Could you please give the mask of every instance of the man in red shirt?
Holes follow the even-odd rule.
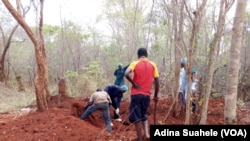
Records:
[[[129,118],[130,122],[134,123],[135,125],[138,141],[142,141],[141,125],[143,125],[144,130],[146,138],[150,138],[148,127],[147,112],[150,102],[150,98],[152,86],[153,82],[155,86],[154,96],[154,100],[156,101],[158,100],[159,82],[158,80],[159,74],[156,64],[148,59],[148,56],[146,48],[139,48],[137,52],[138,58],[138,60],[131,63],[127,69],[125,73],[125,75],[128,81],[132,84],[131,93],[131,97],[130,108],[129,106],[130,113]]]

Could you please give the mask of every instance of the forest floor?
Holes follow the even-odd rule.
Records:
[[[123,100],[120,109],[121,116],[124,122],[117,122],[112,120],[113,124],[114,124],[112,134],[108,134],[105,129],[104,121],[100,112],[96,112],[89,116],[87,120],[82,120],[78,117],[82,112],[82,110],[88,99],[84,98],[76,99],[63,96],[59,102],[55,96],[48,111],[42,112],[36,112],[36,107],[27,107],[15,112],[4,113],[0,114],[0,141],[130,141],[136,137],[134,125],[128,122],[128,111],[129,101]],[[158,102],[157,107],[157,124],[164,124],[168,125],[179,124],[184,124],[184,114],[181,114],[178,118],[174,118],[172,113],[169,110],[172,104],[172,100],[165,97],[161,97]],[[223,113],[224,107],[224,98],[216,98],[209,101],[207,124],[212,125],[222,125],[224,121]],[[237,118],[239,119],[238,124],[250,124],[250,114],[246,107],[244,107],[237,109]],[[149,116],[149,123],[154,124],[154,102],[152,101],[148,112]],[[111,108],[111,117],[113,116],[113,112]]]

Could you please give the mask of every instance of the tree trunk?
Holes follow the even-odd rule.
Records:
[[[7,81],[7,78],[5,70],[5,63],[4,65],[6,55],[9,48],[11,44],[11,40],[14,34],[18,27],[18,25],[16,25],[11,32],[10,36],[9,36],[7,41],[5,45],[4,43],[4,48],[3,52],[1,56],[0,63],[0,81],[3,82]]]
[[[44,49],[44,47],[40,47],[43,45],[38,45],[40,46],[37,46],[35,51],[37,63],[37,69],[35,79],[34,81],[35,89],[37,100],[38,107],[39,111],[44,111],[48,108],[48,104],[50,97],[50,95],[48,87],[48,68],[46,60],[46,57],[42,50]],[[41,50],[38,50],[39,49]]]
[[[67,91],[67,87],[65,79],[60,79],[58,83],[58,92],[59,90],[58,94],[61,96],[67,96],[68,95]]]
[[[57,98],[55,102],[59,103],[60,105],[61,101],[61,98],[65,98],[63,97],[68,96],[67,89],[67,87],[65,79],[59,79],[58,84],[58,93],[57,97],[54,98]]]
[[[242,40],[242,34],[244,22],[244,18],[246,9],[247,1],[243,0],[238,0],[237,2],[235,15],[234,19],[232,36],[231,41],[231,45],[229,57],[229,64],[227,72],[227,78],[225,99],[224,114],[224,124],[237,124],[236,109],[237,111],[237,95],[238,81],[238,77],[240,65],[241,44]]]
[[[207,74],[205,77],[205,82],[206,84],[204,90],[205,94],[204,95],[204,100],[202,104],[202,108],[201,117],[199,124],[206,124],[207,117],[208,105],[210,94],[212,84],[213,80],[214,66],[214,64],[216,53],[217,48],[219,48],[219,43],[221,40],[221,38],[225,22],[225,17],[226,13],[225,8],[226,8],[225,3],[225,1],[221,1],[220,5],[220,9],[218,23],[217,32],[216,30],[215,36],[213,40],[210,45],[210,49],[208,61]]]
[[[22,82],[22,77],[20,76],[16,76],[16,78],[18,85],[19,86],[18,91],[21,92],[25,91],[25,88]]]
[[[6,7],[13,16],[17,21],[23,28],[33,43],[34,44],[36,60],[37,62],[37,69],[35,79],[34,81],[35,89],[38,111],[42,112],[48,109],[48,102],[50,98],[50,93],[48,85],[48,68],[44,44],[44,40],[42,31],[43,25],[43,9],[44,1],[40,0],[40,15],[39,30],[39,34],[38,38],[32,31],[18,11],[14,9],[14,8],[8,0],[2,0],[2,1]]]
[[[19,24],[18,24],[14,26],[8,38],[7,39],[6,41],[5,38],[6,40],[5,36],[1,37],[3,38],[3,42],[4,48],[2,53],[0,57],[0,80],[1,82],[5,82],[6,81],[8,77],[6,76],[5,67],[5,63],[4,65],[6,55],[9,48],[10,47],[12,38],[15,32],[19,26]],[[24,18],[25,16],[30,9],[30,7],[25,7],[26,11],[25,9],[22,13],[21,10],[21,8],[20,1],[17,1],[17,9],[19,14],[23,14],[22,15]],[[2,29],[1,26],[0,28]]]
[[[191,110],[190,106],[191,90],[191,70],[193,66],[193,57],[195,50],[194,45],[195,47],[196,38],[197,34],[199,31],[199,29],[202,17],[203,9],[205,8],[207,1],[208,0],[203,0],[201,4],[197,9],[196,11],[192,12],[193,16],[192,14],[191,16],[191,12],[188,12],[191,20],[192,22],[192,30],[189,41],[188,55],[187,53],[188,59],[188,65],[186,66],[187,74],[188,88],[186,93],[187,97],[186,102],[186,111],[185,120],[185,124],[190,124],[190,116]],[[195,18],[192,18],[193,17]]]
[[[4,68],[4,61],[2,60],[0,60],[0,82],[5,82],[6,80],[6,76]]]
[[[175,102],[174,105],[173,112],[173,116],[177,118],[180,113],[180,106],[178,102],[179,85],[179,81],[180,66],[179,61],[181,57],[183,54],[181,50],[183,38],[183,32],[184,8],[184,2],[182,1],[179,8],[177,5],[179,5],[177,1],[172,0],[172,2],[171,2],[173,6],[177,6],[177,8],[173,8],[173,12],[175,16],[173,16],[173,29],[172,33],[174,36],[174,38],[170,37],[171,38],[175,48],[174,47],[175,53],[175,77],[174,77],[176,81],[175,80],[174,87],[174,98],[173,102]],[[180,15],[179,22],[177,18],[178,13],[178,8],[180,12]],[[165,10],[166,12],[167,14],[167,10]]]

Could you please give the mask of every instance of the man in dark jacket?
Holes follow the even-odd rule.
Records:
[[[128,92],[128,87],[125,85],[120,86],[120,87],[116,85],[109,85],[105,87],[104,91],[106,91],[109,95],[111,99],[113,108],[115,109],[114,114],[114,120],[117,121],[122,121],[122,120],[119,116],[119,109],[121,101],[123,97],[123,92],[124,94],[127,90]]]
[[[114,75],[116,78],[114,84],[118,86],[120,86],[124,85],[124,75],[126,70],[128,66],[128,65],[124,67],[123,67],[121,63],[118,63],[117,66],[118,68],[115,70]]]

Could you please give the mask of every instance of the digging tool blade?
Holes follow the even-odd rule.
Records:
[[[157,105],[157,101],[155,101],[154,106],[154,124],[156,124],[156,115]]]
[[[122,120],[122,123],[124,125],[129,126],[130,124],[131,123],[124,121],[126,120]],[[115,110],[115,109],[112,105],[111,108],[114,112]],[[118,114],[119,118],[120,118],[123,119],[122,118],[120,114]]]

